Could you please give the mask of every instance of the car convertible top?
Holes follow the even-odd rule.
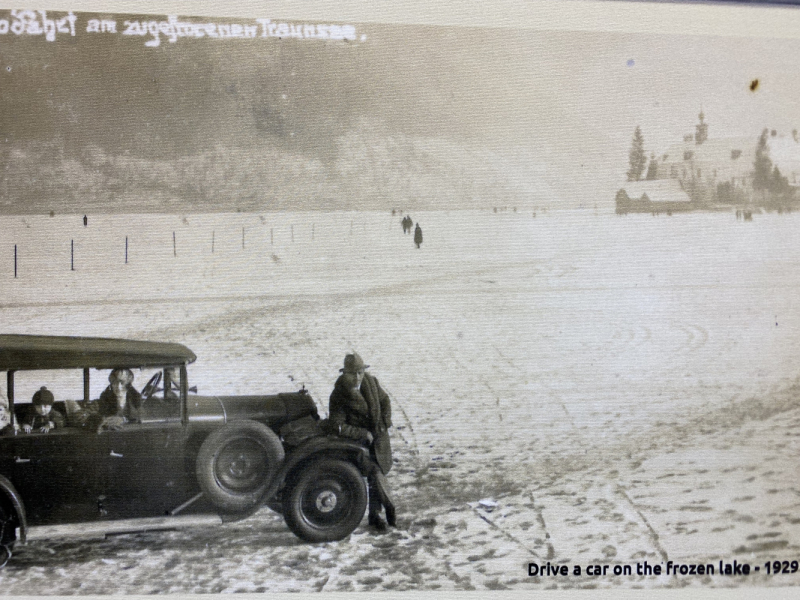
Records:
[[[157,367],[172,364],[188,364],[196,361],[196,355],[183,344],[108,338],[24,335],[5,334],[0,336],[0,371],[81,368],[112,369],[122,367],[128,368]]]

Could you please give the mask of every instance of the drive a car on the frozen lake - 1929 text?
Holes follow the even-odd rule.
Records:
[[[327,434],[314,402],[305,389],[290,393],[243,396],[203,396],[188,386],[187,367],[197,356],[182,344],[102,338],[21,335],[0,335],[0,371],[6,372],[8,409],[11,422],[0,436],[0,539],[6,561],[17,538],[24,543],[29,527],[90,522],[112,523],[126,520],[204,513],[218,514],[223,521],[247,518],[264,505],[282,513],[290,530],[310,543],[346,538],[359,524],[367,506],[367,489],[360,466],[369,458],[367,448],[354,441]],[[42,396],[52,403],[53,427],[21,429],[20,424],[41,413]],[[129,406],[110,417],[104,415],[103,401],[114,393],[123,390],[120,404]],[[91,399],[111,381],[98,400]]]

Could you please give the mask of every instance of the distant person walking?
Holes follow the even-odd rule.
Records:
[[[84,215],[83,219],[83,223],[84,227],[88,226],[88,219],[87,215]]]
[[[422,244],[423,240],[422,230],[418,223],[416,223],[416,225],[414,235],[414,244],[415,242],[417,248],[419,249],[421,244]]]

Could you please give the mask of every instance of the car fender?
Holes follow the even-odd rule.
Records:
[[[5,477],[0,474],[0,489],[5,496],[10,500],[19,521],[19,528],[20,542],[26,543],[27,527],[27,521],[24,506],[20,495],[12,483]]]
[[[316,455],[328,457],[332,455],[357,455],[362,454],[369,458],[369,450],[361,444],[349,439],[335,436],[313,437],[299,446],[287,456],[280,469],[265,493],[264,500],[269,500],[274,496],[283,484],[287,475],[293,471],[298,465]]]

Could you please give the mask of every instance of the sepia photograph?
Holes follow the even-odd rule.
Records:
[[[573,1],[570,16],[546,1],[482,22],[481,11],[393,19],[376,13],[301,11],[146,8],[0,8],[0,590],[9,595],[205,594],[283,592],[418,592],[675,589],[775,590],[800,584],[800,108],[800,7]]]

